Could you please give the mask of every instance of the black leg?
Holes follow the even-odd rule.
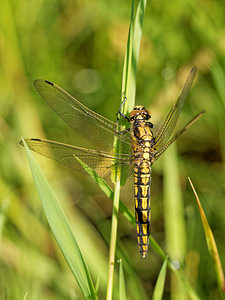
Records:
[[[117,114],[117,122],[118,124],[119,116],[119,115],[129,122],[130,122],[130,120],[127,116],[122,113],[122,111],[121,111],[124,104],[127,100],[127,98],[128,97],[124,96],[124,100],[120,106],[119,110]]]

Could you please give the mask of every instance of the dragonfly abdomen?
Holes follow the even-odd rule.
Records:
[[[150,222],[150,194],[151,172],[150,161],[144,160],[140,161],[142,162],[135,163],[134,168],[134,181],[135,203],[135,211],[136,219],[137,233],[137,237],[139,248],[140,253],[143,258],[146,256],[148,248],[150,231],[151,231]]]
[[[153,124],[149,122],[150,117],[150,113],[142,106],[135,106],[133,111],[130,113],[131,123],[132,151],[133,155],[134,167],[134,181],[135,203],[136,226],[137,230],[137,239],[140,253],[143,259],[147,254],[149,241],[150,229],[150,195],[151,173],[151,165],[154,159],[154,148],[153,144],[154,140],[153,134],[151,130]]]

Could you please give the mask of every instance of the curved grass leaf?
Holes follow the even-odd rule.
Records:
[[[163,265],[161,269],[157,280],[156,285],[154,290],[152,299],[155,300],[161,300],[163,295],[164,288],[166,275],[167,263],[167,257],[164,261]]]
[[[207,218],[201,205],[199,198],[190,178],[188,177],[190,184],[195,196],[198,206],[203,225],[204,230],[208,248],[209,252],[212,257],[214,265],[215,270],[217,275],[217,280],[219,289],[224,295],[225,293],[225,282],[223,270],[217,247],[212,231],[208,223]],[[224,300],[224,296],[223,294],[223,298]]]
[[[26,154],[31,170],[35,185],[42,203],[43,209],[51,229],[58,244],[73,274],[82,292],[85,299],[97,299],[96,293],[87,267],[83,258],[76,240],[72,232],[71,228],[60,204],[57,199],[55,194],[41,170],[39,166],[33,157],[31,152],[23,139]]]

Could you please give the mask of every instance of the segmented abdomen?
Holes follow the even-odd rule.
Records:
[[[150,191],[151,173],[150,162],[145,160],[134,164],[134,181],[135,203],[135,209],[137,232],[137,237],[139,248],[140,253],[143,258],[146,256],[148,248],[150,231],[151,230],[150,223]]]

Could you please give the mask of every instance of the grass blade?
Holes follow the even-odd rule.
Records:
[[[145,9],[147,1],[145,0],[139,0],[135,19],[134,16],[134,0],[132,2],[131,15],[130,24],[127,43],[123,72],[122,87],[122,102],[124,99],[124,94],[127,98],[127,101],[123,107],[123,113],[126,114],[127,112],[132,110],[135,102],[136,84],[136,74],[139,55],[140,43],[141,43],[142,29]]]
[[[127,101],[125,103],[122,108],[122,112],[126,115],[128,111],[132,109],[134,102],[134,97],[130,96],[132,95],[131,88],[131,81],[132,71],[131,73],[132,67],[132,58],[133,54],[132,49],[133,45],[134,21],[134,0],[132,0],[131,15],[128,36],[126,51],[125,55],[123,71],[122,84],[122,103],[124,99],[124,96],[127,97]]]
[[[6,212],[8,208],[9,204],[9,201],[7,198],[3,199],[0,207],[0,247],[1,245],[3,230],[5,225],[6,219]]]
[[[70,226],[61,206],[58,201],[55,194],[34,158],[24,140],[23,141],[27,158],[30,166],[34,181],[36,187],[47,219],[56,240],[71,270],[86,300],[87,299],[97,299],[93,284],[87,267],[81,253],[78,245],[71,230]]]
[[[122,259],[120,259],[119,264],[120,262],[119,275],[119,299],[121,300],[125,300],[127,299],[126,295],[126,291],[124,277],[123,267],[122,263]]]
[[[219,125],[218,125],[220,141],[220,145],[223,162],[223,167],[225,172],[225,150],[224,131],[224,119],[225,99],[225,74],[223,69],[218,62],[215,62],[211,69],[212,77],[214,81],[215,86],[220,99],[221,99],[221,103],[223,107],[223,110],[221,110],[221,114],[218,115],[219,119]]]
[[[171,145],[167,151],[164,158],[163,162],[165,167],[164,168],[164,211],[167,245],[168,253],[173,259],[178,260],[182,263],[183,262],[186,245],[186,237],[184,217],[183,207],[182,200],[181,192],[179,180],[177,155],[175,145]]]
[[[154,290],[152,299],[155,300],[161,300],[163,295],[164,288],[166,275],[167,263],[167,257],[164,261],[163,265],[161,269],[157,280],[156,285]]]
[[[169,255],[171,259],[175,261],[179,269],[183,263],[184,259],[186,244],[186,236],[183,205],[180,186],[178,170],[178,162],[175,144],[173,144],[167,151],[163,160],[164,166],[164,213],[165,225],[166,243]],[[171,278],[171,292],[175,299],[184,299],[186,298],[183,285],[177,278],[172,275]]]
[[[215,85],[219,95],[222,101],[222,103],[225,109],[225,76],[223,68],[222,69],[218,63],[214,63],[213,67],[211,69],[212,75],[214,82]]]
[[[198,206],[203,225],[204,230],[208,248],[209,252],[212,257],[214,265],[215,270],[217,275],[217,279],[219,290],[223,295],[223,300],[225,297],[225,280],[223,271],[216,243],[211,229],[208,223],[207,218],[202,207],[198,196],[196,191],[190,178],[188,177],[189,182],[194,193]]]
[[[107,294],[106,298],[107,300],[111,300],[112,299],[113,287],[114,267],[115,263],[115,255],[117,236],[118,216],[119,207],[120,187],[120,181],[118,180],[115,184],[115,188],[113,202],[113,209],[112,220],[111,233],[110,240],[109,259],[109,266],[108,279]]]

